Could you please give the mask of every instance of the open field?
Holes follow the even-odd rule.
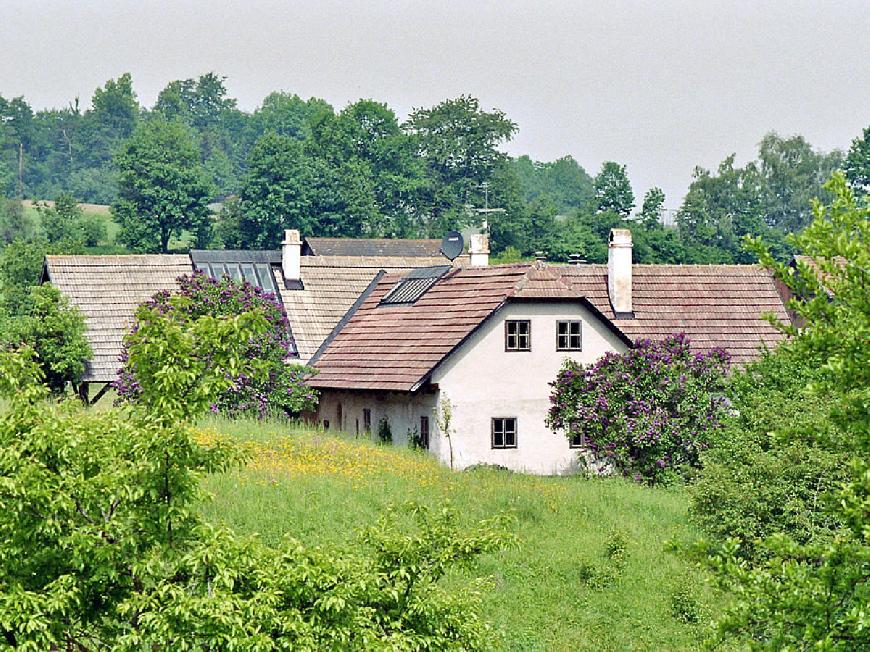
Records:
[[[94,215],[104,220],[106,224],[107,234],[106,241],[101,243],[99,248],[90,253],[123,253],[123,250],[102,251],[107,247],[113,248],[117,245],[116,240],[117,235],[120,230],[120,224],[113,219],[109,205],[80,203],[80,207],[86,215]],[[185,230],[179,238],[171,238],[169,245],[170,250],[188,250],[192,245],[194,236]],[[40,216],[33,204],[37,203],[46,203],[50,205],[55,203],[51,200],[42,201],[36,200],[23,200],[22,204],[27,215],[31,217],[38,229],[40,222]]]
[[[387,506],[412,501],[433,505],[452,504],[467,524],[504,512],[514,514],[518,546],[482,558],[472,573],[492,578],[483,613],[499,630],[498,648],[512,650],[697,650],[705,632],[702,625],[687,624],[675,615],[674,602],[695,603],[701,623],[708,619],[711,596],[700,573],[685,560],[665,550],[669,542],[689,543],[699,536],[686,522],[686,500],[681,491],[641,487],[619,479],[548,478],[525,476],[490,470],[451,472],[420,452],[381,446],[284,425],[213,419],[203,423],[204,436],[217,432],[230,435],[248,446],[252,457],[244,469],[206,478],[205,486],[214,498],[202,506],[207,518],[245,533],[258,533],[266,542],[276,542],[287,533],[312,546],[340,547],[354,541],[360,529],[373,523]],[[606,548],[621,539],[625,542],[625,563],[622,569],[606,555]],[[457,573],[449,581],[464,582],[466,577]]]
[[[106,224],[107,232],[107,238],[103,245],[110,245],[115,243],[115,239],[120,227],[118,223],[113,220],[108,205],[80,203],[80,207],[86,215],[94,215],[104,220]],[[22,200],[25,212],[33,219],[35,224],[39,227],[40,221],[40,216],[34,205],[37,202],[33,200]],[[46,203],[50,205],[55,204],[50,199],[44,202],[40,201],[37,203]]]

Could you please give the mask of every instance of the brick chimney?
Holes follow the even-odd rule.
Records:
[[[633,316],[632,292],[632,237],[629,229],[612,229],[610,232],[608,258],[608,292],[612,308],[617,317],[628,317]]]
[[[489,251],[488,237],[484,234],[472,234],[471,237],[469,253],[470,253],[470,262],[471,266],[488,266],[490,249]]]
[[[285,285],[289,289],[296,286],[301,287],[301,250],[302,244],[299,231],[294,229],[287,229],[285,232],[285,237],[282,243],[282,267]]]

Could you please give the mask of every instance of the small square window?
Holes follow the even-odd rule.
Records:
[[[492,448],[517,448],[517,422],[516,418],[492,418],[492,431],[491,435],[492,441]]]
[[[505,351],[531,351],[531,322],[528,320],[505,320]]]
[[[557,321],[557,351],[582,351],[582,322],[578,320],[573,321]]]
[[[583,448],[587,447],[587,441],[586,436],[584,432],[579,432],[575,431],[570,438],[569,443],[570,448]]]

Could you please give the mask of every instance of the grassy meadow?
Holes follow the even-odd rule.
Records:
[[[339,548],[354,542],[362,528],[373,524],[388,506],[414,501],[432,506],[451,504],[468,524],[505,512],[513,514],[517,546],[483,557],[471,571],[457,571],[447,581],[464,582],[474,575],[490,578],[484,601],[484,615],[497,629],[499,650],[692,650],[700,647],[713,598],[701,572],[680,556],[666,551],[671,543],[690,543],[700,536],[687,522],[687,500],[680,490],[641,487],[621,479],[543,478],[490,470],[452,472],[421,452],[384,446],[279,423],[234,422],[213,418],[200,424],[203,439],[226,434],[243,443],[251,455],[246,467],[204,479],[210,499],[201,507],[207,519],[274,543],[289,534],[310,546]]]
[[[104,253],[124,253],[125,251],[117,242],[117,236],[120,230],[120,224],[114,220],[108,205],[82,203],[78,204],[86,216],[96,216],[106,223],[106,239],[98,247],[90,248],[89,253],[99,254]],[[168,248],[172,251],[185,251],[193,246],[193,235],[185,230],[179,238],[171,237]],[[23,200],[24,211],[32,220],[35,226],[39,228],[41,221],[41,216],[34,206],[35,200]],[[53,206],[53,201],[47,199],[46,203]]]

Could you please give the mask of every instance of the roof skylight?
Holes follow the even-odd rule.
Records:
[[[271,266],[270,252],[222,251],[213,251],[193,250],[190,255],[196,269],[215,279],[219,279],[227,276],[238,282],[243,281],[260,288],[265,291],[278,295],[277,286]]]
[[[448,266],[437,266],[415,269],[408,273],[404,278],[400,279],[380,301],[380,305],[394,305],[413,304],[423,296],[433,285],[452,268]]]

